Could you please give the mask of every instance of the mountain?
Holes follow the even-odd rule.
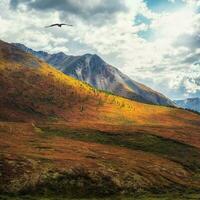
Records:
[[[199,112],[200,112],[200,98],[187,98],[189,99],[181,100],[176,100],[175,103],[179,106],[183,108],[189,109],[192,110]]]
[[[61,52],[56,54],[49,54],[45,52],[41,51],[35,51],[19,43],[15,43],[14,45],[22,50],[28,52],[41,59],[45,61],[64,73],[89,84],[101,90],[104,90],[123,97],[141,102],[160,105],[169,106],[174,106],[174,103],[163,95],[157,92],[156,92],[142,84],[139,83],[131,79],[126,75],[121,72],[116,68],[108,64],[97,55],[86,54],[82,56],[68,56]]]
[[[11,199],[17,195],[26,195],[24,199],[34,199],[34,195],[38,198],[44,199],[54,195],[53,199],[59,199],[71,197],[101,197],[125,194],[133,196],[152,194],[158,193],[163,195],[178,194],[185,195],[194,193],[199,194],[200,190],[200,179],[199,175],[200,167],[200,115],[181,109],[145,104],[133,101],[98,90],[83,82],[66,75],[38,58],[0,40],[0,178],[0,194],[12,195],[2,199]]]

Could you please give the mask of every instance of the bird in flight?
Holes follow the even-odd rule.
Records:
[[[65,23],[60,24],[56,23],[58,24],[53,24],[45,27],[45,28],[49,28],[52,27],[57,26],[61,28],[61,27],[66,25],[67,26],[74,26],[70,24],[63,24]]]

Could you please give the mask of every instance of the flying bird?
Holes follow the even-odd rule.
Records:
[[[52,27],[57,26],[61,28],[61,27],[66,25],[67,26],[74,26],[70,24],[66,24],[64,23],[60,24],[56,23],[58,24],[54,24],[44,27],[46,28],[48,28]]]

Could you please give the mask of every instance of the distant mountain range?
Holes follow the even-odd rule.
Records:
[[[181,100],[176,100],[175,103],[179,106],[183,108],[189,109],[192,110],[199,112],[200,112],[200,98],[187,98],[189,99]]]
[[[173,102],[162,94],[159,93],[153,90],[148,87],[133,80],[126,75],[121,72],[116,68],[108,64],[97,55],[87,54],[80,56],[70,56],[63,53],[62,52],[54,54],[50,54],[46,52],[42,51],[35,51],[23,45],[24,44],[14,43],[16,47],[37,57],[52,65],[57,69],[68,75],[85,82],[101,90],[104,90],[123,97],[145,103],[160,105],[169,106],[174,106]]]

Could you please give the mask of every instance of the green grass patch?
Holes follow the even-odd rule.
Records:
[[[150,153],[156,154],[181,164],[188,169],[197,173],[200,174],[200,151],[196,148],[183,143],[178,142],[170,139],[167,139],[157,136],[140,132],[132,133],[109,133],[100,131],[90,130],[85,130],[87,129],[82,130],[66,129],[61,130],[48,128],[41,128],[42,132],[43,130],[43,135],[48,137],[51,136],[55,136],[66,137],[71,139],[89,142],[93,142],[103,144],[111,145],[115,146],[124,147],[135,150],[139,150]]]

